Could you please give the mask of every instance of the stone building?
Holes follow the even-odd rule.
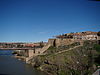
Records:
[[[78,40],[76,39],[85,40],[97,40],[98,39],[98,35],[96,34],[99,32],[95,32],[88,31],[84,32],[80,32],[74,33],[69,33],[57,36],[55,37],[57,38],[64,39],[62,38],[69,39],[74,39]]]
[[[73,39],[77,39],[86,40],[97,40],[98,36],[97,37],[97,32],[94,32],[88,31],[86,32],[74,33],[73,35]]]

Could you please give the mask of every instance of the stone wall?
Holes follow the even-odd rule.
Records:
[[[61,39],[55,38],[57,39],[50,39],[48,40],[48,44],[51,44],[49,45],[57,47],[63,45],[68,45],[74,43],[76,41],[73,39]]]
[[[55,46],[55,43],[56,39],[49,39],[48,42],[48,44],[52,45],[50,46]]]
[[[74,43],[76,41],[73,39],[56,39],[56,43],[55,41],[56,45],[56,47],[63,45],[68,45]]]

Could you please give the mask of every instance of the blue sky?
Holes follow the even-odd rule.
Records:
[[[46,41],[53,36],[65,33],[73,32],[90,31],[99,31],[100,29],[100,2],[91,1],[85,0],[0,0],[0,42],[33,42]]]

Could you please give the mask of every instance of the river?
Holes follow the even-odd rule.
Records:
[[[3,51],[5,50],[0,50],[0,75],[48,75],[46,74],[45,73],[38,70],[34,69],[31,65],[25,64],[25,62],[18,60],[12,56],[11,52],[12,54],[12,51],[11,50],[7,50]]]

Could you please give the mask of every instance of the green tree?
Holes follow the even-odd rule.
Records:
[[[43,41],[40,42],[40,47],[42,48],[44,45]]]
[[[99,36],[100,36],[100,31],[96,34]]]

